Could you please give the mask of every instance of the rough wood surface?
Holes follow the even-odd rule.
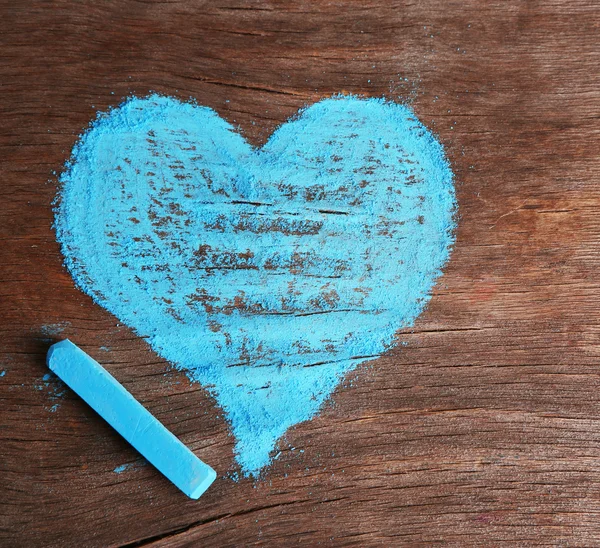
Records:
[[[0,543],[7,546],[60,546],[409,545],[600,545],[600,278],[596,273],[600,257],[600,176],[598,3],[592,0],[424,2],[353,1],[246,2],[130,1],[35,2],[27,0],[0,4],[0,129],[2,206],[0,216],[0,400]],[[152,90],[197,99],[240,127],[249,140],[257,145],[301,106],[341,90],[411,101],[419,117],[445,144],[457,176],[461,219],[455,251],[430,305],[413,330],[398,334],[406,344],[360,370],[319,417],[292,430],[281,445],[282,454],[261,481],[222,479],[235,470],[227,427],[208,395],[158,359],[144,342],[78,290],[65,270],[51,226],[56,171],[63,165],[78,134],[98,109],[117,104],[124,95]],[[44,379],[46,350],[53,339],[69,336],[108,367],[160,419],[218,471],[221,477],[198,502],[190,501],[146,464],[73,394]],[[119,475],[113,468],[128,463],[134,465]]]

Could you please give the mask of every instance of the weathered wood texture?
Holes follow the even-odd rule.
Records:
[[[37,2],[2,2],[0,14],[1,211],[0,384],[0,542],[7,546],[95,546],[129,544],[166,546],[401,545],[600,544],[600,253],[599,4],[593,0],[387,2],[383,0],[271,2],[224,0],[200,2],[177,1]],[[136,454],[71,392],[57,399],[55,385],[44,383],[46,349],[60,330],[105,364],[131,391],[222,476],[235,471],[228,429],[208,396],[158,359],[143,341],[76,289],[64,267],[52,229],[53,170],[60,170],[78,134],[98,109],[117,104],[123,96],[153,90],[199,100],[239,126],[250,141],[260,145],[274,128],[306,104],[341,90],[410,101],[422,121],[437,133],[445,145],[457,176],[460,222],[455,252],[428,308],[413,330],[398,334],[407,344],[357,372],[353,385],[340,388],[322,416],[291,431],[281,445],[282,455],[260,481],[221,479],[197,502],[187,500],[151,467],[138,465],[118,475],[113,468],[136,461]]]

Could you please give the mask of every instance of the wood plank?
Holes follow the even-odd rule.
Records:
[[[304,1],[294,2],[192,1],[4,2],[0,3],[0,97],[3,207],[0,216],[0,368],[7,373],[0,379],[0,543],[11,546],[202,545],[431,545],[565,544],[586,547],[600,543],[600,460],[598,267],[600,246],[599,84],[598,3],[590,0],[477,2]],[[99,110],[118,104],[123,96],[152,90],[199,101],[239,127],[256,146],[300,107],[341,91],[411,102],[418,116],[443,141],[456,174],[461,217],[454,253],[432,301],[413,329],[397,335],[405,343],[357,372],[338,392],[321,416],[290,431],[281,445],[282,454],[260,481],[234,481],[233,441],[219,410],[207,394],[155,356],[146,343],[76,289],[64,267],[51,225],[56,180],[52,173],[63,165],[79,132]],[[199,501],[189,501],[148,466],[135,460],[137,455],[71,393],[58,397],[61,386],[43,381],[47,346],[67,336],[112,371],[137,398],[222,476]],[[127,462],[133,466],[119,475],[112,470]]]

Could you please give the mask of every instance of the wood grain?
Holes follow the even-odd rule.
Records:
[[[0,381],[0,543],[7,546],[154,546],[421,545],[600,545],[600,311],[600,259],[599,6],[594,0],[389,2],[385,0],[269,2],[240,1],[3,1],[0,5],[0,143],[2,158],[0,244]],[[290,431],[281,445],[281,456],[260,481],[234,481],[233,443],[221,414],[208,396],[156,357],[146,344],[75,288],[64,267],[51,227],[56,181],[54,175],[68,157],[76,136],[97,111],[119,103],[123,96],[152,90],[196,99],[239,126],[250,142],[260,145],[275,128],[304,105],[341,90],[411,102],[420,119],[444,142],[457,177],[461,219],[454,254],[429,306],[413,330],[398,333],[403,345],[356,373],[319,417]],[[108,367],[144,404],[222,476],[198,502],[190,501],[146,464],[71,392],[57,398],[60,387],[44,382],[46,349],[53,340],[67,336]],[[112,470],[126,462],[135,465],[119,475]]]

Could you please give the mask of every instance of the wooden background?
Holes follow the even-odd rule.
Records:
[[[52,546],[417,545],[600,545],[600,162],[599,6],[596,0],[466,1],[429,0],[417,2],[311,0],[258,2],[239,0],[183,1],[2,1],[0,9],[0,370],[0,534],[4,546]],[[440,136],[457,175],[460,222],[454,254],[425,314],[399,338],[406,343],[355,374],[353,385],[340,388],[321,416],[290,431],[281,445],[282,454],[260,481],[234,481],[233,440],[209,396],[155,356],[146,343],[75,288],[64,267],[51,225],[55,178],[78,135],[94,115],[132,93],[145,94],[151,90],[198,100],[239,126],[251,143],[262,144],[275,127],[305,105],[342,90],[410,102],[421,120]],[[165,480],[76,397],[53,380],[43,382],[48,344],[67,336],[103,363],[158,417],[221,476],[199,501],[190,501]],[[112,471],[123,463],[132,465],[120,475]]]

